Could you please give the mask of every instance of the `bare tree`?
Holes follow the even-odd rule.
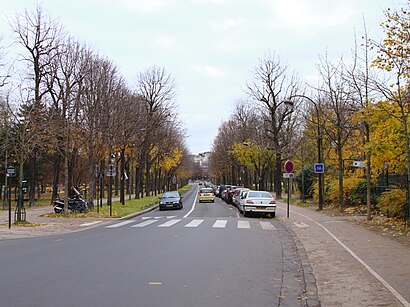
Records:
[[[282,138],[285,127],[286,120],[291,121],[290,117],[292,117],[293,108],[289,108],[287,102],[288,97],[293,97],[300,89],[300,83],[295,74],[289,75],[287,66],[283,65],[281,60],[278,56],[269,54],[268,56],[261,60],[258,67],[254,69],[251,80],[247,85],[247,89],[249,96],[260,104],[265,119],[268,124],[267,129],[267,136],[271,141],[276,160],[274,176],[274,187],[277,198],[281,198],[282,188],[282,163],[284,148],[286,141]]]
[[[336,151],[338,159],[338,171],[339,191],[338,200],[339,208],[343,209],[343,175],[344,171],[343,148],[350,135],[353,130],[351,116],[354,110],[353,105],[353,98],[350,85],[344,77],[344,67],[341,60],[334,65],[326,58],[320,58],[320,63],[318,67],[319,72],[322,79],[322,87],[318,89],[320,95],[319,99],[323,101],[323,106],[321,114],[325,119],[323,127],[331,142]]]
[[[164,68],[154,66],[142,72],[138,75],[137,88],[137,92],[144,100],[146,104],[146,127],[142,148],[142,153],[140,161],[140,168],[142,172],[142,165],[145,165],[145,193],[148,197],[151,187],[150,174],[150,167],[149,154],[155,141],[155,134],[153,133],[157,127],[163,123],[164,119],[171,115],[171,111],[176,93],[174,80],[170,74],[166,72]]]
[[[17,41],[25,50],[25,54],[21,54],[20,60],[24,62],[27,66],[30,93],[26,103],[31,104],[30,117],[32,120],[30,128],[34,135],[38,135],[42,132],[36,128],[44,126],[45,114],[45,108],[43,98],[47,93],[48,89],[43,83],[47,72],[47,68],[50,64],[50,54],[57,54],[54,52],[58,45],[58,38],[61,36],[62,30],[61,26],[55,21],[51,19],[43,13],[41,7],[37,6],[36,10],[32,12],[25,11],[24,15],[16,15],[11,22],[11,30],[15,33]],[[30,204],[34,203],[35,175],[35,167],[38,152],[40,148],[33,149],[31,158],[30,193]]]

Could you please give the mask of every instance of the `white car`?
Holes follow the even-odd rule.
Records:
[[[238,190],[234,192],[234,204],[241,212],[242,204],[241,206],[242,197],[251,189],[243,188],[239,188]]]
[[[259,191],[249,190],[241,199],[240,206],[239,210],[242,212],[245,217],[252,213],[258,213],[269,214],[273,217],[275,217],[276,211],[276,202],[273,196],[269,192],[265,191]]]

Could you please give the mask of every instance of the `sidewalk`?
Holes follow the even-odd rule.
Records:
[[[356,217],[337,216],[337,217],[326,215],[316,211],[312,208],[306,208],[290,205],[289,220],[287,214],[287,206],[285,202],[277,201],[277,215],[285,224],[289,228],[294,231],[302,243],[312,267],[317,283],[318,293],[322,306],[410,306],[410,248],[402,244],[368,230],[362,226],[356,225],[352,221]]]
[[[52,205],[44,207],[38,207],[26,208],[26,219],[32,226],[17,226],[13,225],[14,219],[14,210],[12,210],[12,222],[10,230],[8,227],[8,210],[0,210],[0,240],[7,239],[12,239],[34,237],[67,233],[86,229],[95,225],[114,220],[114,218],[75,218],[53,217],[45,217],[42,215],[54,213]]]

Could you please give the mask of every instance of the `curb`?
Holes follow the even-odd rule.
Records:
[[[156,203],[155,205],[144,210],[129,214],[129,215],[119,218],[119,220],[128,220],[133,218],[136,217],[143,215],[149,212],[153,211],[159,207],[159,204]]]
[[[299,256],[301,268],[302,268],[303,282],[304,282],[305,300],[306,306],[319,307],[322,305],[319,299],[317,286],[315,277],[313,271],[313,269],[308,258],[307,253],[302,243],[299,238],[296,234],[283,219],[279,219],[284,226],[287,232],[289,233],[293,240],[295,249]]]

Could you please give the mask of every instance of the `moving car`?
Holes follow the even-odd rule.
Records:
[[[168,191],[170,192],[165,192],[160,199],[159,204],[159,210],[161,211],[167,209],[181,209],[183,208],[182,199],[183,198],[179,192],[177,191]]]
[[[215,199],[214,193],[212,188],[201,188],[199,191],[199,203],[206,201],[214,202],[214,197]]]
[[[239,210],[242,212],[245,217],[252,213],[258,213],[269,214],[273,217],[275,217],[276,211],[276,202],[273,196],[269,192],[265,191],[259,191],[249,190],[242,198]]]

